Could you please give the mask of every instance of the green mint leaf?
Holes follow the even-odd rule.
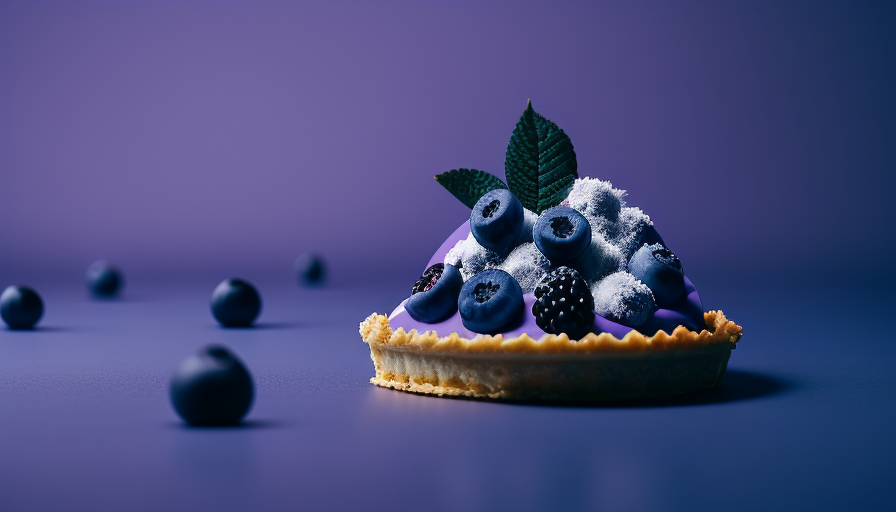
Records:
[[[461,168],[434,176],[437,182],[468,207],[472,209],[480,198],[490,190],[508,188],[500,179],[486,172],[474,169],[467,169]]]
[[[538,135],[535,120],[535,114],[530,101],[526,109],[515,126],[505,154],[505,173],[509,189],[521,202],[524,207],[533,211],[537,208],[538,198]]]
[[[509,188],[525,207],[539,214],[543,211],[559,204],[565,197],[577,176],[577,165],[575,153],[570,139],[558,126],[534,111],[530,101],[516,125],[508,145],[505,157],[505,171]]]

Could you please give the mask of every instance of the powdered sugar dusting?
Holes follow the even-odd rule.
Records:
[[[643,324],[655,308],[655,301],[651,290],[644,284],[628,272],[621,271],[612,274],[602,279],[593,285],[591,289],[595,304],[596,313],[606,318],[631,326],[635,326]]]
[[[622,199],[627,193],[623,190],[613,188],[611,182],[588,178],[576,179],[566,199],[569,206],[577,210],[587,217],[595,217],[604,219],[612,222],[616,220],[621,208],[626,204]]]
[[[547,275],[551,267],[549,261],[538,249],[533,242],[529,242],[520,245],[512,251],[505,261],[498,267],[507,272],[516,279],[522,289],[523,293],[528,293],[533,291],[538,283]]]
[[[588,178],[579,178],[575,182],[563,203],[577,210],[587,219],[592,230],[591,244],[584,255],[568,265],[579,271],[588,284],[594,299],[596,313],[606,318],[631,326],[642,325],[656,308],[654,296],[647,286],[626,271],[629,258],[644,244],[663,243],[649,216],[639,208],[627,206],[624,199],[626,192],[612,187],[611,182]],[[464,280],[486,269],[499,268],[511,274],[520,285],[524,293],[532,292],[541,280],[547,276],[552,268],[550,263],[533,242],[533,227],[539,215],[524,209],[524,218],[516,244],[508,254],[499,254],[482,247],[471,234],[456,244],[446,255],[444,262],[458,267]]]
[[[652,235],[655,231],[650,217],[637,207],[623,207],[620,212],[617,224],[617,228],[613,242],[622,252],[627,260],[629,259],[635,251],[641,247],[644,243],[654,243],[654,238]]]
[[[501,263],[502,259],[498,254],[485,248],[479,244],[471,232],[466,239],[460,241],[449,251],[444,260],[444,263],[453,265],[459,269],[463,278],[465,281],[474,275],[488,268],[492,268],[496,267]]]
[[[625,268],[627,262],[619,248],[607,241],[599,231],[592,231],[592,240],[590,245],[583,255],[570,266],[579,271],[583,278],[589,283],[593,283],[610,274]]]

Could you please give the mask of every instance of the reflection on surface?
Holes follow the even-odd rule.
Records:
[[[779,377],[770,374],[751,371],[730,369],[726,371],[722,383],[717,387],[709,390],[661,399],[642,399],[611,402],[603,402],[572,404],[574,406],[615,407],[667,407],[701,405],[707,405],[762,398],[783,393],[795,389],[796,384]]]
[[[662,510],[661,494],[653,485],[664,476],[656,459],[655,436],[645,435],[645,443],[620,443],[621,431],[640,438],[639,429],[656,429],[656,423],[644,420],[634,432],[626,423],[619,423],[623,415],[633,415],[618,409],[522,407],[502,402],[436,398],[373,387],[367,395],[364,418],[376,418],[378,444],[370,458],[390,459],[401,453],[413,453],[416,460],[430,461],[447,480],[434,481],[417,474],[402,477],[415,480],[416,492],[428,494],[447,510],[471,509],[484,510]]]
[[[256,481],[257,471],[255,441],[255,429],[266,424],[250,421],[234,427],[190,427],[180,423],[173,436],[170,446],[170,465],[178,481],[188,482],[194,487],[190,493],[184,496],[214,496],[216,501],[234,504],[241,503],[247,510],[251,509]]]
[[[610,401],[579,401],[575,402],[547,401],[527,402],[471,399],[462,397],[439,397],[409,393],[377,387],[370,393],[370,400],[377,406],[385,406],[404,411],[425,410],[429,412],[436,410],[444,410],[458,407],[457,403],[478,404],[510,404],[524,406],[593,407],[617,408],[622,407],[665,407],[707,405],[762,398],[791,391],[796,388],[796,383],[771,374],[753,371],[728,369],[720,386],[709,390],[665,398],[652,398]]]

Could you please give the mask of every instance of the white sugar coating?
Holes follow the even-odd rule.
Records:
[[[496,253],[487,249],[479,244],[471,232],[466,239],[460,241],[449,251],[444,260],[444,263],[453,265],[459,269],[464,280],[468,279],[477,273],[488,268],[493,268],[498,266],[502,260],[500,256]]]
[[[447,253],[443,261],[445,264],[449,264],[456,267],[460,267],[459,263],[466,249],[466,241],[473,235],[468,235],[467,238],[459,241]]]
[[[631,326],[641,325],[648,319],[655,306],[654,296],[648,287],[628,272],[620,271],[605,277],[593,285],[591,289],[594,300],[596,313],[606,318]]]
[[[550,261],[543,255],[542,255],[533,242],[529,242],[520,245],[513,250],[502,264],[498,267],[513,276],[522,288],[523,293],[528,293],[533,291],[542,278],[546,276],[550,269]]]
[[[649,216],[637,207],[623,207],[620,212],[615,235],[611,240],[621,251],[627,261],[647,240],[648,231],[652,228],[653,224]]]
[[[632,326],[642,325],[656,308],[654,296],[648,287],[626,271],[628,261],[634,252],[644,244],[661,241],[649,216],[636,207],[628,207],[624,201],[625,191],[613,188],[609,182],[588,178],[576,180],[564,203],[582,213],[592,227],[592,241],[587,251],[569,266],[577,269],[589,285],[595,300],[595,311],[602,316]],[[524,208],[524,220],[517,243],[506,256],[487,249],[480,245],[472,234],[460,241],[447,253],[444,262],[458,267],[464,280],[486,269],[499,268],[511,274],[520,285],[524,293],[531,293],[541,280],[550,273],[551,264],[533,242],[532,232],[539,215]]]
[[[587,214],[583,214],[583,215],[589,223],[592,231],[592,233],[598,233],[606,240],[612,240],[617,236],[618,224],[616,221],[612,221],[600,216],[594,216]]]
[[[613,188],[611,182],[588,178],[576,179],[566,199],[569,206],[577,210],[587,217],[595,217],[613,221],[617,219],[621,208],[626,204],[622,199],[627,192],[623,190]]]
[[[606,276],[622,269],[627,265],[627,260],[623,258],[621,251],[615,246],[608,242],[600,232],[592,232],[592,241],[589,247],[583,255],[570,265],[581,273],[582,277],[589,283],[597,281]]]

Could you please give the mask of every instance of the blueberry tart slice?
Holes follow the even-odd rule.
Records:
[[[388,315],[372,314],[360,324],[360,335],[369,347],[376,373],[370,382],[383,387],[424,394],[517,400],[599,400],[667,396],[711,388],[721,383],[731,353],[742,336],[742,328],[727,319],[721,311],[705,312],[698,292],[646,214],[622,200],[626,193],[599,179],[579,178],[572,142],[558,126],[535,112],[530,103],[515,127],[505,157],[506,184],[491,174],[473,169],[459,169],[435,176],[436,180],[471,209],[471,216],[438,249],[406,299]]]

